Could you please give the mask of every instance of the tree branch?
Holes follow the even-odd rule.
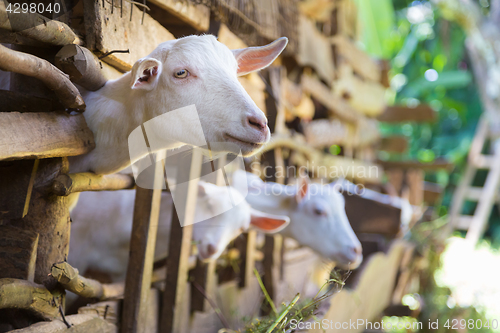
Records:
[[[0,309],[12,308],[28,310],[45,319],[54,319],[59,317],[59,305],[62,304],[62,295],[53,294],[46,288],[42,285],[40,285],[24,280],[5,278],[0,280]]]
[[[85,104],[78,90],[69,79],[67,75],[45,60],[32,55],[12,50],[0,44],[0,69],[6,71],[18,73],[36,78],[43,82],[48,88],[54,91],[62,103],[66,108],[84,110]]]
[[[86,173],[63,174],[57,177],[52,184],[52,190],[54,194],[61,196],[67,196],[74,192],[93,191],[104,191],[117,190],[130,189],[135,186],[135,180],[131,175],[121,174],[99,175],[90,172]]]
[[[94,298],[102,301],[117,298],[123,296],[124,290],[124,284],[102,284],[98,281],[80,276],[78,270],[74,268],[66,262],[63,262],[52,265],[51,274],[65,289],[85,298]]]

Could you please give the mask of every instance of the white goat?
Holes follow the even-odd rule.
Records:
[[[351,226],[346,215],[344,198],[333,183],[328,185],[310,183],[307,176],[300,176],[297,186],[285,185],[269,182],[263,182],[258,176],[248,173],[244,176],[243,171],[239,170],[233,174],[233,187],[243,190],[248,186],[247,202],[256,209],[269,213],[290,216],[290,224],[280,232],[284,236],[292,238],[302,245],[308,246],[324,258],[335,261],[339,267],[353,269],[358,267],[362,261],[362,247]]]
[[[120,171],[131,164],[128,146],[128,138],[132,131],[149,120],[175,110],[192,105],[196,106],[203,133],[195,132],[195,123],[184,126],[163,120],[157,122],[149,135],[159,138],[167,136],[171,140],[168,146],[159,147],[155,150],[177,148],[193,141],[193,136],[210,144],[218,142],[235,144],[245,156],[251,155],[268,142],[270,135],[265,115],[256,105],[238,81],[236,76],[243,75],[265,68],[271,64],[287,45],[287,39],[283,37],[266,46],[241,49],[231,51],[211,35],[198,36],[194,35],[162,43],[148,56],[137,61],[130,72],[115,80],[108,81],[100,90],[93,92],[81,92],[87,106],[84,115],[88,125],[94,134],[96,148],[87,154],[70,158],[70,172],[82,172],[91,171],[97,174],[108,174]],[[212,145],[211,149],[216,152],[226,152],[229,148]]]
[[[125,190],[112,192],[82,192],[78,206],[72,212],[71,244],[68,261],[83,273],[89,268],[109,275],[114,282],[123,280],[126,272],[129,251],[135,191]],[[244,201],[234,207],[226,198],[228,189],[232,198],[236,200],[243,200],[241,194],[233,188],[224,188],[208,183],[200,182],[199,191],[196,208],[196,220],[204,220],[193,225],[193,239],[197,245],[200,259],[217,259],[231,241],[251,226],[268,233],[276,232],[284,228],[289,222],[289,218],[285,216],[278,216],[262,213],[252,208]],[[157,258],[167,254],[172,212],[172,198],[170,193],[163,192],[158,228],[158,234],[155,251]],[[225,213],[211,218],[213,211],[222,211],[228,209]]]

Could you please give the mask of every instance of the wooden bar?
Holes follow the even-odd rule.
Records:
[[[379,160],[376,162],[380,164],[386,169],[402,169],[406,170],[411,169],[417,169],[425,171],[451,170],[454,168],[454,164],[442,158],[439,158],[429,163],[424,163],[414,160],[390,161],[385,161]]]
[[[215,291],[217,282],[217,278],[215,273],[216,265],[216,260],[211,260],[208,262],[203,262],[197,259],[196,263],[196,267],[192,270],[190,279],[191,283],[191,300],[190,305],[191,313],[195,311],[206,311],[211,307],[207,298],[214,300],[216,296]],[[217,173],[217,177],[215,182],[217,186],[226,186],[224,177],[226,177],[224,167],[226,163],[226,155],[217,159],[216,168],[222,171]],[[205,295],[202,294],[194,284],[195,284],[204,289]]]
[[[135,185],[135,181],[133,175],[121,174],[99,175],[89,172],[87,173],[82,173],[64,174],[57,177],[52,184],[52,190],[54,194],[61,196],[67,196],[73,193],[88,191],[108,191],[128,189],[132,189]]]
[[[160,330],[165,333],[176,332],[184,332],[188,324],[189,314],[189,291],[187,283],[189,267],[189,260],[191,245],[194,214],[198,189],[198,185],[195,180],[199,177],[201,170],[202,158],[200,150],[194,150],[191,158],[190,156],[190,168],[186,167],[187,161],[178,166],[177,182],[190,181],[187,192],[185,193],[186,201],[184,219],[184,226],[181,226],[175,205],[173,207],[168,256],[167,261],[167,274],[165,291],[163,297],[163,306],[160,324]]]
[[[378,120],[382,122],[396,123],[403,122],[432,122],[437,120],[436,113],[430,106],[424,104],[420,104],[413,108],[408,107],[395,105],[396,106],[388,106],[384,112],[384,113],[377,117]]]
[[[148,315],[147,311],[149,302],[149,298],[152,278],[156,239],[161,200],[162,187],[165,182],[163,162],[156,164],[154,176],[154,189],[146,189],[138,187],[136,193],[133,222],[130,245],[130,252],[127,272],[125,284],[125,290],[121,329],[123,333],[145,333]],[[160,153],[157,160],[163,160]]]
[[[399,153],[403,153],[407,151],[409,143],[407,138],[403,136],[389,136],[391,137],[386,137],[381,139],[378,149],[381,150],[389,152]]]
[[[90,152],[95,146],[93,134],[87,126],[83,115],[69,115],[63,112],[26,113],[12,112],[0,112],[0,145],[0,160],[6,160],[42,158],[73,156],[84,154]]]

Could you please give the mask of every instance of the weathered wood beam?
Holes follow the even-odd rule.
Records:
[[[164,175],[164,163],[159,163],[155,165],[154,176],[154,189],[146,189],[139,187],[136,190],[136,196],[135,200],[132,231],[131,235],[129,259],[125,284],[125,292],[121,328],[123,333],[127,333],[144,332],[147,324],[149,299],[152,277],[154,260],[154,256],[161,202],[162,185],[166,182]],[[157,157],[161,162],[165,157],[165,152],[163,152]]]
[[[210,8],[204,5],[200,4],[198,5],[187,2],[180,0],[150,0],[150,2],[165,10],[179,19],[188,24],[200,32],[204,32],[208,30],[210,21]]]
[[[192,238],[194,214],[198,190],[198,186],[195,180],[199,178],[201,171],[202,157],[200,151],[194,150],[192,156],[188,156],[184,162],[178,164],[177,182],[181,182],[190,181],[185,193],[178,193],[179,197],[185,198],[185,206],[180,208],[184,210],[181,214],[184,218],[184,226],[182,226],[177,211],[177,207],[173,207],[172,217],[167,264],[167,271],[165,291],[163,297],[163,307],[161,315],[160,330],[165,333],[176,332],[182,332],[186,327],[189,316],[189,308],[188,304],[189,300],[187,296],[188,284],[189,258],[190,254]],[[190,164],[190,168],[185,166]]]
[[[7,1],[0,1],[0,29],[3,29],[17,33],[22,36],[45,43],[54,45],[81,44],[84,42],[65,24],[56,20],[52,20],[36,13],[15,13],[14,10],[7,12]]]
[[[64,112],[23,113],[15,112],[0,112],[0,145],[0,160],[9,160],[33,158],[43,158],[69,156],[73,156],[87,153],[91,151],[95,146],[93,134],[87,126],[83,115],[69,115]]]
[[[0,279],[0,309],[22,309],[31,311],[35,314],[47,320],[54,319],[59,317],[59,307],[62,303],[63,296],[57,293],[53,294],[45,287],[29,281],[9,278]]]
[[[101,60],[123,71],[129,71],[137,60],[149,54],[161,43],[175,38],[171,33],[149,15],[146,13],[143,21],[143,11],[128,1],[121,1],[122,8],[111,9],[111,4],[98,0],[90,0],[84,2],[84,20],[85,26],[87,47],[92,51],[106,56]],[[130,53],[107,53],[117,51],[127,51]]]
[[[35,267],[37,253],[38,241],[39,238],[38,233],[31,231],[5,225],[0,225],[0,278],[8,278],[23,279],[34,283]]]
[[[108,191],[128,189],[132,189],[135,185],[135,181],[133,175],[121,174],[99,175],[90,172],[86,173],[63,174],[57,177],[52,184],[52,190],[54,194],[61,196],[67,196],[73,193],[88,191]]]
[[[47,112],[52,110],[52,101],[49,99],[42,98],[15,91],[0,90],[0,99],[2,102],[0,105],[0,112],[10,112],[14,111],[21,112]]]
[[[303,75],[301,81],[304,91],[309,93],[322,104],[327,108],[334,114],[340,118],[350,123],[356,123],[362,116],[358,111],[353,108],[345,101],[341,98],[339,98],[332,94],[329,88],[317,79],[307,75]]]
[[[72,44],[64,46],[55,56],[55,63],[58,68],[69,75],[72,82],[74,82],[88,90],[95,91],[104,86],[107,81],[104,75],[98,58],[91,52],[87,49],[81,46]]]
[[[436,120],[436,112],[429,106],[424,104],[420,104],[413,108],[402,106],[394,105],[396,106],[388,106],[385,111],[381,115],[376,118],[382,122],[396,123],[403,122],[432,122]]]
[[[442,158],[439,158],[434,161],[430,163],[424,163],[414,160],[390,161],[384,161],[380,160],[376,162],[382,165],[386,169],[405,169],[403,170],[412,169],[419,169],[425,171],[429,171],[446,170],[450,171],[454,168],[454,164]]]
[[[0,44],[0,69],[5,71],[17,73],[36,78],[43,82],[49,89],[53,90],[65,108],[85,111],[85,104],[78,90],[64,73],[58,69],[49,62],[33,55],[12,50]]]

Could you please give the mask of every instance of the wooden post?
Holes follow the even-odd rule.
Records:
[[[31,231],[39,234],[37,254],[36,260],[34,282],[44,284],[47,288],[51,289],[55,288],[57,282],[49,276],[51,269],[53,263],[65,261],[67,257],[69,246],[70,224],[70,217],[66,198],[56,196],[50,193],[50,185],[54,179],[61,173],[67,172],[67,160],[64,158],[41,159],[34,180],[32,195],[29,204],[28,214],[22,218],[4,220],[3,224],[18,227],[28,232]]]
[[[215,273],[216,265],[216,260],[212,260],[207,263],[203,262],[198,259],[195,267],[192,272],[191,277],[192,284],[191,285],[191,312],[196,311],[207,311],[210,307],[209,301],[205,297],[205,296],[213,300],[215,297],[215,290],[217,281]],[[226,157],[224,156],[217,160],[217,168],[211,172],[217,171],[216,185],[221,186],[227,186],[225,183],[225,174],[224,167],[226,163]],[[204,295],[194,286],[194,282],[204,289],[206,295]],[[219,169],[222,172],[218,172]]]
[[[148,315],[147,311],[148,307],[154,259],[154,255],[156,238],[161,200],[162,185],[165,181],[163,163],[157,163],[155,167],[154,181],[155,189],[146,189],[138,187],[136,191],[132,232],[131,236],[129,260],[125,285],[125,291],[122,322],[122,333],[146,333],[146,328]],[[158,160],[162,160],[163,154],[158,154]]]
[[[184,219],[184,227],[181,226],[175,205],[173,207],[169,247],[167,262],[167,269],[166,284],[163,299],[163,303],[162,314],[160,324],[160,330],[165,333],[176,332],[174,333],[186,332],[189,317],[188,296],[189,288],[188,290],[187,282],[189,267],[189,259],[192,237],[192,225],[198,189],[198,185],[196,181],[190,181],[186,195],[185,193],[186,201]],[[186,168],[187,163],[178,166],[177,179],[177,184],[187,180],[194,180],[198,178],[201,172],[202,156],[200,150],[193,150],[193,154],[190,159],[190,167]]]

